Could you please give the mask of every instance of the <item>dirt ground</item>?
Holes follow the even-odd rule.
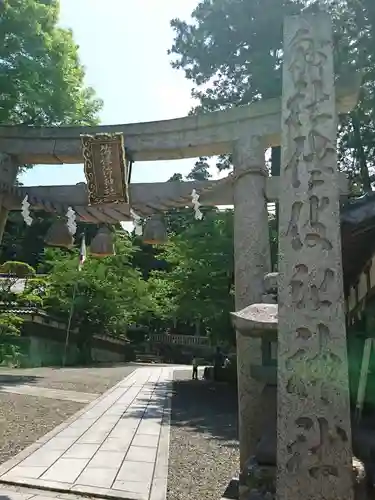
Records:
[[[239,449],[237,425],[237,394],[236,389],[227,385],[210,383],[201,380],[195,381],[191,380],[191,371],[175,371],[172,401],[172,412],[170,442],[170,450],[168,484],[168,500],[189,500],[193,499],[208,500],[216,500],[222,496],[231,478],[238,472],[239,460]]]

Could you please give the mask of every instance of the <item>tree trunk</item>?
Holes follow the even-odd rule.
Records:
[[[360,121],[357,113],[353,112],[351,118],[353,130],[355,152],[355,156],[359,163],[360,177],[362,184],[364,192],[371,192],[371,182],[367,162],[365,151],[363,145],[361,134],[360,125]]]
[[[92,361],[92,355],[91,351],[92,343],[92,339],[93,335],[86,329],[84,325],[81,325],[77,341],[77,347],[79,351],[79,364],[86,365],[90,364]]]
[[[201,324],[200,319],[196,319],[195,324],[195,336],[200,336],[200,326]]]

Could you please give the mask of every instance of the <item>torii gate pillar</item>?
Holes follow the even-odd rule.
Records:
[[[13,185],[16,179],[18,171],[18,165],[15,159],[9,155],[0,152],[0,182],[10,185]],[[3,199],[5,195],[0,193],[0,246],[1,244],[9,212],[7,208],[4,206]]]
[[[264,275],[271,271],[270,244],[268,226],[268,218],[266,194],[266,179],[268,175],[265,164],[265,147],[259,137],[248,134],[238,140],[234,147],[233,161],[234,165],[234,246],[235,268],[235,303],[236,311],[241,310],[251,304],[261,302]],[[261,392],[264,385],[251,376],[251,365],[262,365],[261,339],[246,337],[237,332],[237,359],[239,415],[240,467],[241,471],[245,462],[254,452],[255,446],[260,434],[260,425],[262,421],[261,410]]]

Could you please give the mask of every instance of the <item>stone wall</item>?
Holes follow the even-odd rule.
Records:
[[[26,319],[23,328],[22,337],[18,338],[9,339],[9,343],[16,345],[21,355],[14,357],[10,355],[6,356],[4,364],[19,364],[23,367],[58,366],[62,364],[64,351],[66,331],[51,325],[38,322],[32,322]],[[127,359],[125,354],[127,345],[124,341],[102,337],[98,337],[93,339],[93,344],[91,353],[93,362],[98,363],[116,363],[123,362]],[[75,335],[73,331],[69,342],[66,359],[66,364],[71,366],[77,364],[79,359],[79,353],[76,343]]]
[[[64,349],[64,344],[60,341],[49,338],[32,336],[28,338],[29,344],[28,352],[23,353],[26,355],[22,360],[22,366],[36,367],[45,366],[57,366],[62,364],[62,360]],[[75,345],[70,345],[68,349],[66,361],[66,365],[75,365],[78,359],[78,350]]]
[[[98,348],[94,347],[91,351],[92,358],[93,362],[104,363],[118,363],[123,362],[125,361],[124,354],[125,353],[116,352],[108,350],[102,348]]]

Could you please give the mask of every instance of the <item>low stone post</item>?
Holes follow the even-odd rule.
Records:
[[[235,268],[235,306],[238,311],[254,303],[260,303],[264,290],[263,278],[265,274],[271,270],[270,250],[267,208],[265,194],[265,184],[268,173],[265,164],[265,149],[260,139],[250,135],[241,138],[235,146],[233,157],[235,182],[234,187],[234,246]],[[260,408],[261,394],[264,385],[251,377],[251,364],[261,364],[262,354],[261,340],[257,338],[246,337],[237,332],[238,397],[239,407],[240,468],[250,456],[254,454],[256,443],[260,436],[262,416]]]
[[[339,190],[336,148],[337,121],[336,117],[331,24],[327,14],[305,16],[286,19],[284,31],[284,56],[282,114],[282,161],[280,178],[279,217],[279,315],[278,360],[277,499],[282,500],[320,499],[349,500],[353,497],[353,486],[348,374],[341,255],[339,210]]]

